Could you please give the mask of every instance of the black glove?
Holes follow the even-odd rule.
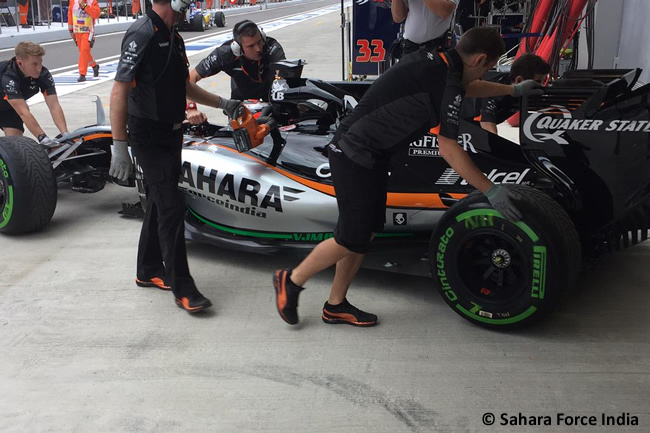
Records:
[[[517,193],[508,189],[507,187],[494,184],[489,190],[484,193],[491,205],[508,220],[512,222],[518,221],[522,219],[522,214],[515,205],[513,201],[519,199],[520,195]]]
[[[517,97],[535,95],[542,95],[544,92],[544,87],[538,83],[533,80],[526,80],[514,85],[514,96]]]

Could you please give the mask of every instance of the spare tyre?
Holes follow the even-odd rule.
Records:
[[[524,216],[522,221],[512,223],[491,207],[484,195],[476,191],[447,210],[437,225],[430,243],[430,263],[435,285],[445,300],[459,316],[481,326],[504,330],[530,325],[548,315],[576,281],[581,262],[581,245],[574,224],[561,206],[549,196],[531,187],[514,185],[507,187],[521,195],[516,203]]]
[[[57,197],[57,186],[52,166],[45,150],[33,140],[25,137],[17,136],[0,137],[0,233],[9,234],[21,234],[33,232],[40,230],[50,222],[56,207]]]

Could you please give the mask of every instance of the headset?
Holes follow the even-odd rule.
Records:
[[[249,20],[245,20],[236,24],[233,28],[233,40],[230,46],[233,53],[236,57],[241,57],[243,54],[243,50],[240,44],[240,38],[242,33],[246,28],[250,28],[252,27],[256,28],[261,36],[263,42],[266,43],[266,36],[263,30],[260,28],[253,22]],[[180,1],[182,0],[175,0]]]
[[[183,14],[194,0],[171,0],[171,8],[176,12]]]

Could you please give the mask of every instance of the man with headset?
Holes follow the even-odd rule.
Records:
[[[270,64],[285,59],[285,53],[279,42],[273,38],[266,36],[263,31],[253,21],[245,20],[236,24],[233,28],[233,39],[218,47],[197,65],[190,73],[190,81],[195,83],[202,79],[216,74],[222,71],[231,76],[231,98],[239,100],[250,99],[268,99],[271,86],[275,76],[275,71],[270,68]],[[207,119],[204,113],[197,110],[194,102],[187,100],[187,117],[191,124],[202,124]]]
[[[186,207],[178,187],[181,172],[182,124],[185,118],[185,100],[188,95],[200,103],[223,109],[232,117],[240,105],[239,101],[229,100],[209,93],[187,79],[189,72],[183,39],[174,29],[175,24],[181,19],[191,0],[154,0],[152,8],[147,10],[146,16],[132,24],[123,38],[121,55],[110,100],[110,113],[113,141],[112,157],[109,174],[125,182],[132,173],[132,163],[128,148],[130,142],[132,152],[143,172],[148,203],[139,241],[135,284],[142,287],[154,287],[163,290],[172,290],[177,305],[191,314],[211,307],[211,302],[199,292],[189,272],[184,235],[184,218]]]

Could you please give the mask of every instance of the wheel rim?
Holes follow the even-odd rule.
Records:
[[[529,258],[520,242],[509,235],[499,231],[484,230],[475,232],[465,237],[461,243],[457,256],[459,276],[469,293],[479,299],[481,303],[504,303],[518,298],[526,289],[528,281]]]

